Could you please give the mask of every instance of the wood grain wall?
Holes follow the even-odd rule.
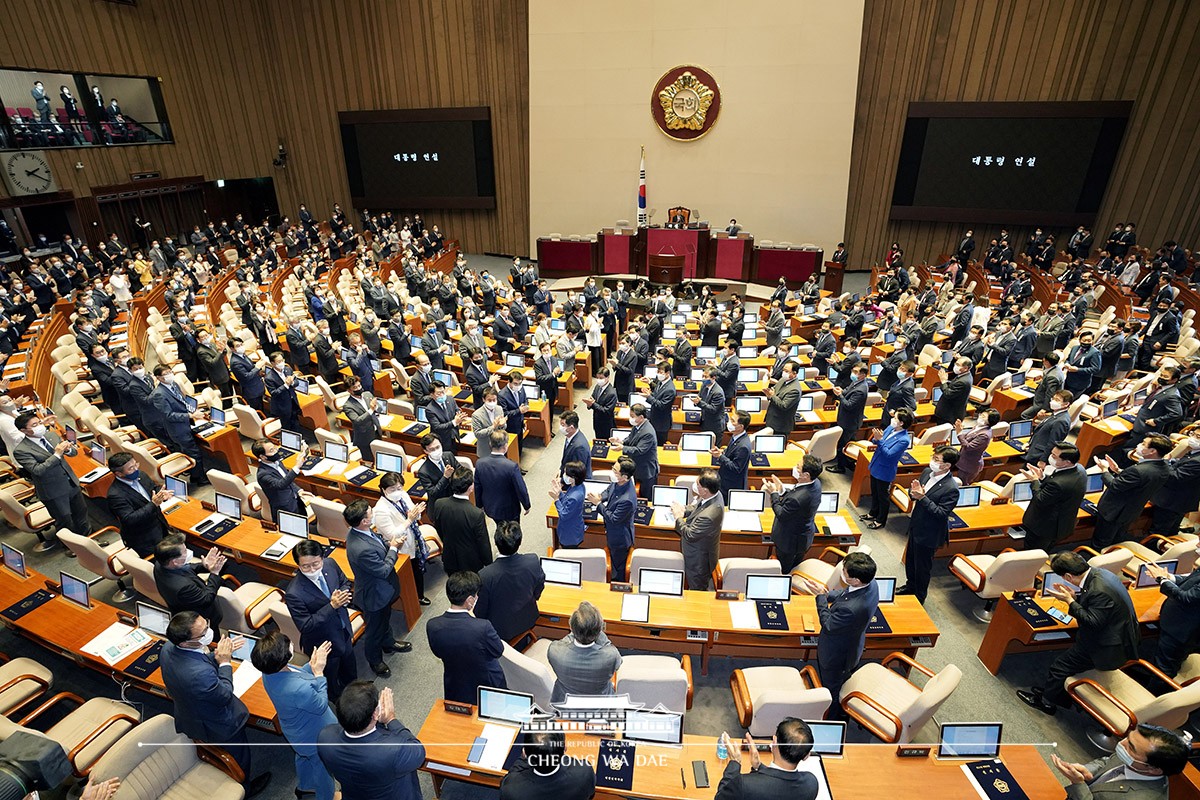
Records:
[[[1100,243],[1116,221],[1137,221],[1139,243],[1153,247],[1171,237],[1192,248],[1200,244],[1200,44],[1200,3],[1188,0],[867,0],[851,168],[846,237],[852,267],[866,268],[883,257],[892,240],[900,241],[911,263],[951,249],[962,234],[963,225],[888,220],[894,177],[908,102],[1133,100],[1135,105],[1123,146],[1093,231]],[[981,247],[1000,228],[982,221],[974,227]],[[1010,226],[1011,233],[1021,241],[1030,231]]]
[[[525,253],[528,227],[528,112],[527,13],[525,0],[336,0],[141,0],[133,7],[90,0],[0,0],[0,17],[11,22],[0,41],[0,66],[159,76],[176,144],[47,151],[61,186],[87,197],[93,186],[127,183],[131,171],[158,170],[166,177],[200,175],[214,179],[273,176],[281,211],[294,215],[300,201],[322,216],[337,202],[349,209],[349,194],[337,125],[338,110],[487,105],[492,111],[498,208],[487,211],[435,211],[425,216],[473,252]],[[282,140],[290,154],[286,170],[270,165]]]

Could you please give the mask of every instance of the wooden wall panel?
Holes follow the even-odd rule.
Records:
[[[909,102],[998,101],[1134,100],[1135,105],[1122,149],[1093,230],[1101,242],[1115,221],[1136,220],[1140,243],[1153,247],[1172,237],[1188,247],[1200,247],[1200,147],[1196,146],[1200,115],[1200,4],[1190,0],[1058,0],[867,0],[854,136],[846,235],[852,267],[866,268],[881,259],[891,241],[899,240],[911,261],[933,257],[952,248],[962,234],[963,225],[888,220],[896,164]],[[974,227],[981,247],[1000,227],[982,221]],[[1029,230],[1010,226],[1016,241],[1023,241]]]
[[[488,211],[427,213],[470,251],[524,253],[528,230],[528,111],[527,12],[525,0],[430,0],[420,3],[391,0],[142,0],[134,7],[88,0],[0,0],[0,19],[41,20],[39,24],[10,24],[0,42],[0,64],[51,70],[159,75],[176,144],[47,151],[60,184],[81,196],[91,195],[90,187],[128,182],[130,172],[159,169],[165,177],[198,175],[214,179],[273,176],[281,210],[294,216],[301,201],[324,216],[336,201],[349,209],[349,196],[336,120],[338,110],[487,105],[492,109],[498,209]],[[281,139],[289,152],[288,166],[281,170],[271,165]]]

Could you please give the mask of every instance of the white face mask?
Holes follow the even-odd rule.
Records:
[[[175,376],[171,373],[167,373],[161,376],[160,381],[162,383],[169,386],[174,384],[175,380]]]
[[[400,501],[401,495],[404,493],[402,489],[392,489],[385,493],[385,497],[390,501],[395,503]]]
[[[483,404],[487,410],[491,412],[494,412],[498,406],[498,402],[494,401],[488,401]]]
[[[444,450],[440,447],[429,449],[428,454],[429,458],[435,461],[440,461]]]
[[[146,370],[143,368],[139,368],[132,371],[132,373],[135,377],[142,378],[146,377]]]
[[[567,486],[573,486],[573,479],[571,476],[563,474],[562,479],[562,485]]]
[[[901,429],[903,426],[902,422],[896,418],[891,419],[891,427],[897,430]]]
[[[732,422],[727,422],[727,430],[732,433],[736,431],[736,424]]]
[[[801,471],[799,466],[794,466],[792,472],[792,476],[798,483],[801,479]]]
[[[942,474],[949,470],[949,465],[941,461],[931,461],[930,466],[931,471],[936,475]]]
[[[196,640],[201,647],[206,648],[211,645],[214,639],[214,632],[210,626],[198,640]]]
[[[47,430],[46,425],[38,424],[31,427],[31,434],[33,438],[40,439],[45,437]]]
[[[1188,442],[1189,448],[1192,450],[1200,450],[1200,438],[1193,437],[1189,437]]]
[[[1058,411],[1065,407],[1063,403],[1059,401],[1050,401],[1050,409],[1054,411]]]

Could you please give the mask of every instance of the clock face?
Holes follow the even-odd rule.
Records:
[[[3,166],[5,179],[13,193],[22,195],[39,194],[54,190],[55,184],[49,163],[40,152],[17,152],[4,157]]]

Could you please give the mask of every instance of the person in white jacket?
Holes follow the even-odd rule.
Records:
[[[431,604],[424,594],[424,576],[428,554],[428,549],[419,528],[419,521],[426,507],[424,502],[414,504],[403,487],[403,477],[397,473],[387,472],[380,479],[381,496],[374,507],[372,519],[373,525],[386,542],[398,542],[398,553],[409,556],[412,560],[416,587],[421,605]]]

